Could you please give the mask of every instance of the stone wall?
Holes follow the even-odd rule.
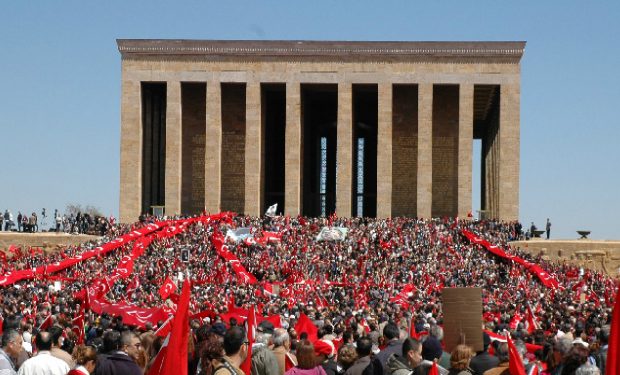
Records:
[[[245,168],[246,98],[245,85],[237,84],[223,84],[221,92],[222,102],[222,160],[221,179],[221,211],[232,211],[240,213],[244,212],[245,192]]]
[[[0,251],[7,251],[10,245],[14,245],[24,247],[39,247],[47,251],[55,251],[57,248],[80,244],[90,241],[94,241],[101,238],[97,236],[85,235],[74,235],[63,233],[48,233],[42,232],[34,233],[0,232]]]
[[[577,265],[604,272],[611,276],[620,276],[620,241],[575,240],[548,240],[535,239],[528,241],[515,241],[510,244],[513,248],[517,248],[535,255],[542,255],[544,259],[564,261]]]
[[[418,91],[416,85],[396,85],[393,88],[392,139],[392,216],[416,216],[417,208],[417,138],[418,116]]]

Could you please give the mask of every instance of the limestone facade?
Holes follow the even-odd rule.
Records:
[[[309,148],[317,146],[307,137],[304,108],[305,88],[331,84],[336,89],[337,112],[333,120],[335,128],[335,174],[334,205],[337,216],[351,216],[356,214],[359,173],[371,173],[364,198],[376,203],[376,216],[464,216],[471,211],[473,139],[483,139],[482,171],[483,209],[491,216],[506,220],[517,220],[519,203],[520,64],[525,42],[338,42],[284,41],[138,40],[117,40],[122,59],[120,220],[124,222],[133,221],[150,206],[163,205],[167,214],[196,213],[201,200],[207,212],[229,210],[260,216],[271,202],[265,202],[264,180],[274,178],[280,182],[283,205],[279,210],[288,215],[305,214],[304,194],[309,194],[307,187]],[[144,83],[165,83],[165,194],[163,203],[143,200],[143,169],[152,167],[143,159],[144,129],[152,119],[145,118],[141,90]],[[265,176],[265,164],[275,159],[265,145],[265,130],[264,85],[280,84],[285,92],[286,103],[277,115],[284,118],[284,153],[281,176]],[[361,125],[357,119],[365,111],[354,104],[356,95],[376,95],[376,119]],[[357,169],[360,126],[371,127],[367,141],[373,142],[373,155],[365,154],[366,172]],[[187,114],[189,110],[207,112]]]

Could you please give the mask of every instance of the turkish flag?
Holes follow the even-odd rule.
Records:
[[[73,319],[72,320],[72,330],[77,336],[77,344],[84,344],[85,335],[84,320],[84,315],[83,310],[78,316]]]
[[[507,339],[509,350],[509,370],[511,375],[526,375],[525,369],[522,360],[518,351],[514,345],[513,341],[507,335]]]
[[[172,279],[168,276],[165,281],[164,284],[160,287],[159,291],[160,297],[161,295],[162,300],[166,300],[176,289],[176,285]]]
[[[308,334],[308,339],[311,343],[317,340],[317,336],[318,330],[316,326],[312,322],[305,314],[301,313],[297,323],[295,326],[295,329],[298,334],[299,335],[304,332]]]
[[[247,325],[246,329],[247,331],[248,349],[247,356],[244,362],[241,364],[240,368],[244,371],[246,375],[251,375],[252,346],[255,340],[255,335],[257,324],[255,308],[253,305],[249,311],[249,315],[247,321]]]
[[[608,344],[608,350],[606,368],[606,375],[615,375],[620,373],[620,365],[619,361],[620,353],[620,288],[619,286],[616,296],[615,305],[613,311],[612,321],[610,330],[610,334]]]
[[[170,337],[168,344],[161,349],[154,361],[147,375],[188,375],[188,368],[186,364],[188,363],[189,322],[189,310],[190,288],[189,280],[186,279],[183,285],[181,296],[177,309],[177,313],[174,317]]]
[[[412,318],[411,320],[410,329],[409,335],[412,339],[419,340],[419,335],[416,330],[415,325],[415,319]]]
[[[43,321],[39,327],[39,331],[44,331],[51,327],[53,325],[52,316],[50,313]]]

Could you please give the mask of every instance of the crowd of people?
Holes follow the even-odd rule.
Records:
[[[0,231],[14,231],[28,233],[32,233],[41,231],[51,231],[78,234],[104,235],[115,222],[114,217],[107,218],[103,216],[80,212],[67,214],[60,214],[56,209],[51,219],[52,221],[48,228],[40,228],[39,217],[35,211],[29,215],[18,210],[16,217],[11,210],[7,209],[2,213],[0,210]],[[41,213],[41,218],[46,220],[47,216],[44,208]]]
[[[494,336],[509,331],[528,373],[565,374],[589,374],[603,371],[617,280],[601,273],[543,259],[507,245],[522,234],[519,222],[469,221],[448,218],[428,220],[409,218],[378,219],[364,218],[251,217],[235,216],[225,220],[193,222],[176,235],[156,237],[133,263],[131,275],[113,280],[99,299],[146,308],[165,307],[173,312],[178,301],[176,293],[161,295],[160,288],[169,280],[176,282],[189,277],[193,284],[190,305],[192,313],[188,368],[189,374],[241,375],[240,368],[252,343],[251,372],[255,375],[395,375],[426,374],[435,361],[441,374],[499,374],[508,371],[508,344]],[[126,244],[107,254],[85,260],[59,272],[0,287],[3,328],[0,368],[26,375],[40,373],[33,369],[57,365],[52,373],[137,374],[147,373],[165,341],[161,331],[168,321],[149,322],[140,326],[129,326],[122,316],[94,313],[84,298],[93,280],[105,280],[131,252],[133,244]],[[476,353],[464,344],[445,352],[443,333],[442,289],[450,287],[479,287],[483,293],[484,347]],[[138,223],[103,226],[101,240],[49,254],[27,248],[4,257],[0,274],[56,263],[153,223],[158,219],[144,215]],[[513,254],[537,264],[558,280],[561,288],[548,288],[520,264],[499,258],[461,235],[466,229]],[[236,263],[222,257],[214,239],[238,228],[250,228],[250,241],[227,237],[226,249],[240,261]],[[279,317],[261,321],[255,343],[247,342],[243,311],[254,308],[260,317]],[[345,227],[347,237],[338,241],[324,241],[317,236],[324,227]],[[295,330],[306,316],[318,330],[315,334]],[[251,283],[238,276],[239,264],[257,280]],[[75,318],[82,314],[85,328],[74,329]],[[277,234],[266,241],[261,241],[265,232]],[[62,361],[42,360],[45,355]],[[60,280],[62,288],[50,286]]]

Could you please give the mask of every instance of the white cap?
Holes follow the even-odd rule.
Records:
[[[572,342],[573,345],[577,345],[578,344],[584,346],[586,348],[590,347],[589,346],[588,343],[587,343],[580,338],[580,337],[576,339]]]

